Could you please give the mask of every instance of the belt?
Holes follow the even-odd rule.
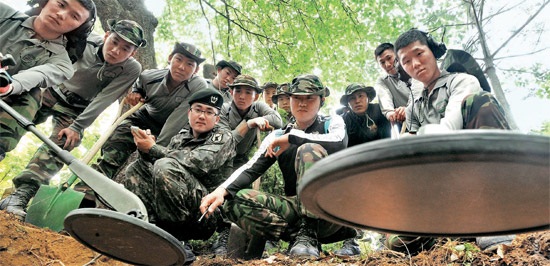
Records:
[[[83,109],[87,107],[89,103],[90,102],[83,99],[75,93],[69,91],[61,84],[59,85],[55,85],[51,87],[53,92],[54,97],[70,106]]]

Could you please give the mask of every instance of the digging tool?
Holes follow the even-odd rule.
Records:
[[[0,108],[3,109],[17,121],[21,126],[35,135],[49,147],[63,163],[65,163],[74,174],[85,182],[110,205],[113,209],[122,213],[132,215],[146,221],[148,220],[146,208],[141,200],[134,194],[126,189],[121,185],[108,178],[77,159],[67,151],[62,149],[36,128],[33,123],[21,115],[5,102],[0,99]],[[45,217],[54,217],[56,214],[55,207],[53,207]],[[52,206],[53,206],[63,198],[52,199]],[[67,197],[70,200],[75,200],[73,195]],[[61,192],[66,191],[68,187],[63,187]]]
[[[26,222],[33,224],[40,227],[46,227],[56,231],[61,231],[63,228],[63,222],[66,215],[72,210],[76,209],[80,206],[81,202],[84,197],[84,193],[71,189],[71,187],[79,177],[73,173],[70,178],[58,186],[54,186],[42,185],[33,199],[27,210]],[[88,151],[82,160],[82,164],[88,164],[120,123],[144,104],[140,103],[121,115],[124,102],[119,105],[117,114],[117,118],[112,125],[95,143]]]

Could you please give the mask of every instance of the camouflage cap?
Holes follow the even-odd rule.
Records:
[[[340,104],[346,106],[348,105],[348,102],[349,96],[358,91],[363,91],[367,94],[368,100],[370,103],[376,96],[376,92],[374,88],[372,87],[357,83],[351,83],[351,84],[347,86],[345,90],[345,94],[340,98]]]
[[[193,103],[197,102],[205,104],[214,107],[220,110],[223,104],[223,97],[219,91],[211,88],[206,88],[204,89],[199,90],[191,95],[188,102],[190,107]]]
[[[253,77],[249,75],[244,74],[242,75],[237,76],[232,84],[229,84],[229,87],[233,89],[234,87],[241,86],[247,86],[252,88],[256,90],[257,93],[261,93],[263,91],[262,90],[258,85],[257,81]]]
[[[222,68],[228,67],[236,71],[238,76],[239,75],[240,75],[242,70],[242,66],[238,63],[234,61],[230,61],[222,60],[216,64],[216,67],[220,68],[224,69]]]
[[[327,96],[327,89],[316,75],[308,74],[300,75],[292,80],[292,83],[289,90],[286,94],[293,95],[319,95],[323,97]]]
[[[175,43],[174,47],[170,55],[172,55],[176,53],[178,53],[182,54],[191,59],[197,62],[197,64],[200,64],[206,60],[205,58],[201,58],[202,53],[201,52],[195,45],[183,42],[178,42],[176,43]]]
[[[121,38],[137,47],[145,47],[147,44],[147,42],[144,38],[144,32],[141,26],[137,22],[130,20],[123,20],[117,21],[113,19],[109,19],[107,22],[110,31],[118,34]]]
[[[277,88],[276,94],[273,95],[272,98],[273,103],[277,104],[278,98],[278,96],[283,95],[287,95],[285,94],[289,91],[290,85],[290,83],[282,83],[284,84],[280,84]]]

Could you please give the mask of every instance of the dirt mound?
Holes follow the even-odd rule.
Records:
[[[325,253],[318,261],[293,259],[283,254],[277,253],[265,259],[248,261],[216,258],[208,255],[199,256],[193,265],[216,265],[220,266],[239,265],[369,265],[526,265],[550,265],[550,231],[547,231],[518,235],[510,246],[502,245],[494,252],[488,252],[480,251],[475,244],[468,242],[453,241],[449,239],[443,239],[432,249],[411,257],[404,254],[385,250],[371,254],[367,254],[354,258],[339,258],[330,253]],[[20,221],[0,210],[0,265],[129,265],[104,256],[101,256],[82,245],[69,236],[46,229],[38,228]]]

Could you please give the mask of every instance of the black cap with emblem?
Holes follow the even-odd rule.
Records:
[[[198,91],[193,94],[189,99],[189,104],[190,106],[194,103],[196,102],[208,105],[214,107],[220,110],[223,104],[223,97],[218,90],[217,90],[210,88],[206,88]]]

